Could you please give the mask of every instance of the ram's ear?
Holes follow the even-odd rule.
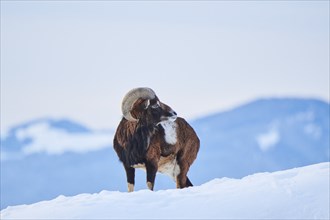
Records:
[[[147,109],[149,107],[150,103],[150,99],[147,99],[144,103],[144,109]]]

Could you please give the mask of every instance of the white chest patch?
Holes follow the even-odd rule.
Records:
[[[167,120],[160,123],[164,129],[165,133],[165,141],[169,144],[174,145],[177,141],[177,135],[176,128],[177,130],[177,125],[175,121],[174,121]]]

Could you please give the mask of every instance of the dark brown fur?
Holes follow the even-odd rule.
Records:
[[[173,145],[167,143],[164,138],[165,132],[162,126],[158,123],[165,118],[170,116],[169,113],[173,114],[173,110],[168,106],[162,103],[156,115],[155,109],[146,109],[145,100],[139,100],[135,103],[131,114],[140,120],[136,121],[129,121],[123,118],[118,126],[114,140],[114,148],[120,160],[123,164],[125,169],[129,186],[129,191],[131,191],[130,186],[134,185],[135,166],[143,164],[146,169],[147,175],[147,181],[148,187],[152,190],[154,186],[155,176],[160,167],[169,162],[175,160],[180,169],[179,173],[176,177],[177,188],[183,188],[193,185],[187,177],[187,173],[189,168],[196,158],[200,146],[200,142],[193,128],[182,118],[178,117],[175,122],[177,125],[177,142]],[[158,101],[157,96],[155,100],[151,100],[150,105]]]

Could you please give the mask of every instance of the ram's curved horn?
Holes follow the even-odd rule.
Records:
[[[122,111],[123,115],[127,120],[131,121],[135,121],[138,119],[136,119],[132,116],[130,112],[132,109],[133,105],[137,99],[141,98],[146,99],[154,99],[156,96],[155,92],[151,89],[146,87],[139,87],[141,88],[136,88],[129,91],[125,96],[122,101]]]

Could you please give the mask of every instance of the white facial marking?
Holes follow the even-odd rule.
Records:
[[[151,107],[155,109],[160,107],[160,102],[158,101],[157,100],[156,104],[152,105]]]
[[[168,118],[168,120],[172,122],[176,121],[177,117],[177,115],[174,115]]]
[[[169,144],[174,145],[177,141],[177,134],[176,130],[177,126],[176,122],[172,120],[161,121],[160,123],[164,129],[165,133],[165,141]]]

